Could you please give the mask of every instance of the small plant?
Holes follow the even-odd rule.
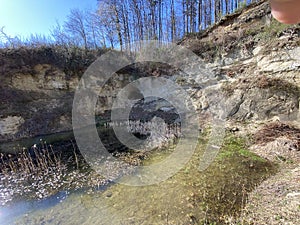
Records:
[[[62,163],[60,157],[56,154],[54,152],[52,145],[48,145],[41,140],[41,145],[39,146],[35,144],[29,149],[23,148],[20,152],[15,155],[11,154],[7,154],[1,153],[0,157],[1,161],[0,173],[4,174],[15,173],[23,173],[27,174],[36,173],[46,170],[53,167],[61,167]]]
[[[238,10],[240,10],[246,8],[247,4],[247,1],[245,0],[242,2],[238,2]]]
[[[240,137],[230,136],[225,139],[223,150],[220,153],[218,157],[219,160],[222,160],[230,157],[237,156],[244,157],[250,159],[254,161],[260,161],[265,162],[266,160],[249,151],[247,148],[246,140]]]
[[[275,122],[273,123],[267,124],[262,127],[258,132],[254,134],[254,139],[256,144],[262,144],[270,142],[275,140],[279,137],[283,137],[284,136],[292,140],[296,141],[294,148],[298,150],[300,149],[300,129],[291,125],[286,123]]]
[[[177,77],[176,82],[177,84],[182,85],[185,83],[186,83],[186,79],[183,77]]]
[[[256,38],[262,41],[267,42],[276,37],[282,32],[291,26],[281,23],[274,19],[272,19],[270,24],[269,26],[265,26],[263,30],[262,31],[257,33]]]
[[[0,206],[7,204],[15,199],[42,199],[50,196],[64,190],[75,190],[87,187],[97,189],[101,185],[106,184],[106,180],[100,175],[91,169],[89,165],[85,162],[83,157],[76,151],[77,147],[73,144],[73,152],[70,144],[70,149],[62,152],[52,146],[41,140],[40,144],[35,144],[29,149],[24,149],[15,155],[2,153],[0,155]]]

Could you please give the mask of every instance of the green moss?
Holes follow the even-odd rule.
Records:
[[[186,83],[186,79],[183,77],[177,77],[176,79],[176,83],[182,85],[185,83]]]
[[[247,159],[255,161],[266,162],[266,160],[251,152],[247,149],[246,141],[244,138],[238,137],[230,136],[226,138],[223,146],[217,158],[217,160],[225,160],[232,157],[242,157],[245,159]]]
[[[247,194],[263,180],[275,171],[271,163],[248,151],[247,146],[247,139],[236,137],[231,135],[225,138],[224,144],[216,160],[204,171],[199,171],[199,160],[203,155],[207,142],[210,137],[210,130],[206,128],[199,138],[199,142],[194,155],[186,165],[176,174],[170,178],[156,185],[152,185],[138,188],[121,185],[115,185],[109,191],[112,193],[119,193],[113,198],[109,198],[109,204],[113,205],[120,210],[127,206],[131,200],[130,195],[136,204],[130,204],[130,211],[135,213],[136,218],[142,218],[153,224],[161,223],[164,219],[156,215],[168,215],[168,220],[171,225],[176,222],[179,224],[189,224],[188,221],[193,221],[197,224],[222,224],[227,216],[238,216],[245,203],[247,198]],[[141,163],[144,165],[150,165],[161,161],[172,153],[174,145],[170,149],[158,150],[150,153],[146,159]]]

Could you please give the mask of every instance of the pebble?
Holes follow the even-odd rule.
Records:
[[[110,192],[109,191],[106,195],[106,197],[109,197],[107,198],[112,197],[112,193]]]
[[[291,192],[293,193],[288,193],[286,197],[294,197],[299,196],[300,198],[300,192]]]

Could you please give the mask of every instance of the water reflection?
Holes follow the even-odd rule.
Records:
[[[0,207],[0,224],[14,224],[18,217],[23,216],[29,214],[38,210],[45,210],[56,205],[66,199],[70,192],[66,191],[61,191],[54,195],[49,197],[42,200],[22,201],[17,201],[7,206],[4,206]]]

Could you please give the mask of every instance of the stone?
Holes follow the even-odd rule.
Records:
[[[300,197],[300,192],[291,192],[293,193],[289,193],[285,196],[288,197]]]
[[[16,134],[19,130],[20,125],[23,123],[24,123],[24,119],[22,117],[16,116],[9,116],[5,118],[0,118],[0,135],[11,135]]]
[[[108,198],[112,197],[112,193],[111,192],[107,192],[109,193],[106,193],[106,197]]]

